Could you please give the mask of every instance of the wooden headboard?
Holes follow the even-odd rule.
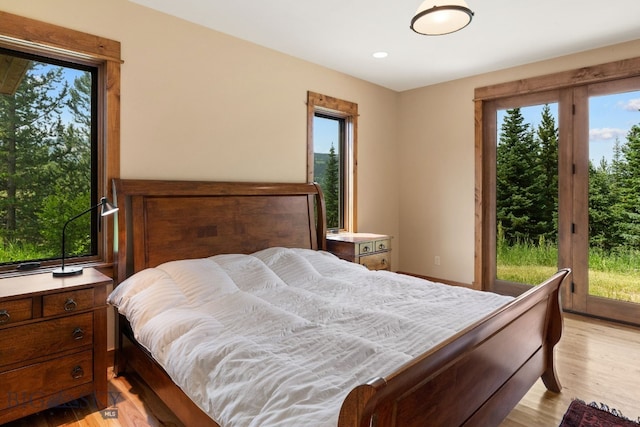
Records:
[[[315,183],[304,184],[144,180],[114,179],[113,184],[114,198],[119,209],[115,223],[114,251],[116,283],[145,268],[153,267],[170,260],[206,257],[224,253],[250,253],[273,246],[325,249],[325,208],[321,188]]]

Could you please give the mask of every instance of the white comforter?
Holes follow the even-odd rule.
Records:
[[[109,302],[130,320],[136,337],[194,402],[222,426],[335,426],[341,404],[350,389],[374,377],[387,375],[409,360],[510,300],[504,296],[433,283],[408,276],[382,271],[372,272],[359,265],[343,261],[326,252],[297,249],[272,248],[249,255],[219,255],[210,258],[170,262],[138,273],[119,285],[109,297]]]

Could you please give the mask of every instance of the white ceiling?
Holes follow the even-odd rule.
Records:
[[[160,0],[130,0],[136,3],[216,30],[359,78],[397,91],[401,91],[631,40],[640,39],[640,0],[466,0],[475,15],[470,25],[459,32],[441,36],[421,36],[409,29],[409,22],[422,0]],[[388,51],[387,59],[374,59],[372,54],[378,51]]]

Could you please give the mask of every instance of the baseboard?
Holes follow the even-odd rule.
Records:
[[[401,271],[397,271],[397,273],[411,276],[423,279],[434,282],[442,283],[454,286],[457,286],[469,288],[473,288],[472,284],[467,284],[446,279],[438,278],[406,272]]]

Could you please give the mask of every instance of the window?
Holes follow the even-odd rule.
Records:
[[[7,272],[26,262],[39,262],[42,266],[57,265],[61,255],[62,227],[67,220],[97,203],[102,196],[108,196],[111,178],[117,177],[119,158],[119,98],[120,50],[119,43],[87,34],[1,12],[4,25],[0,32],[0,161],[0,270]],[[104,233],[97,215],[86,215],[69,224],[66,234],[66,254],[70,262],[108,263],[112,261],[112,232]]]
[[[476,196],[476,281],[482,288],[515,295],[546,278],[559,267],[572,268],[571,283],[564,287],[562,300],[564,309],[637,324],[640,313],[640,224],[639,193],[640,183],[640,57],[629,60],[484,88],[476,89],[476,136],[481,139],[476,145]]]
[[[327,215],[327,228],[333,232],[346,231],[355,231],[355,198],[357,105],[353,103],[310,92],[308,93],[308,181],[317,182],[321,185],[325,199]]]

